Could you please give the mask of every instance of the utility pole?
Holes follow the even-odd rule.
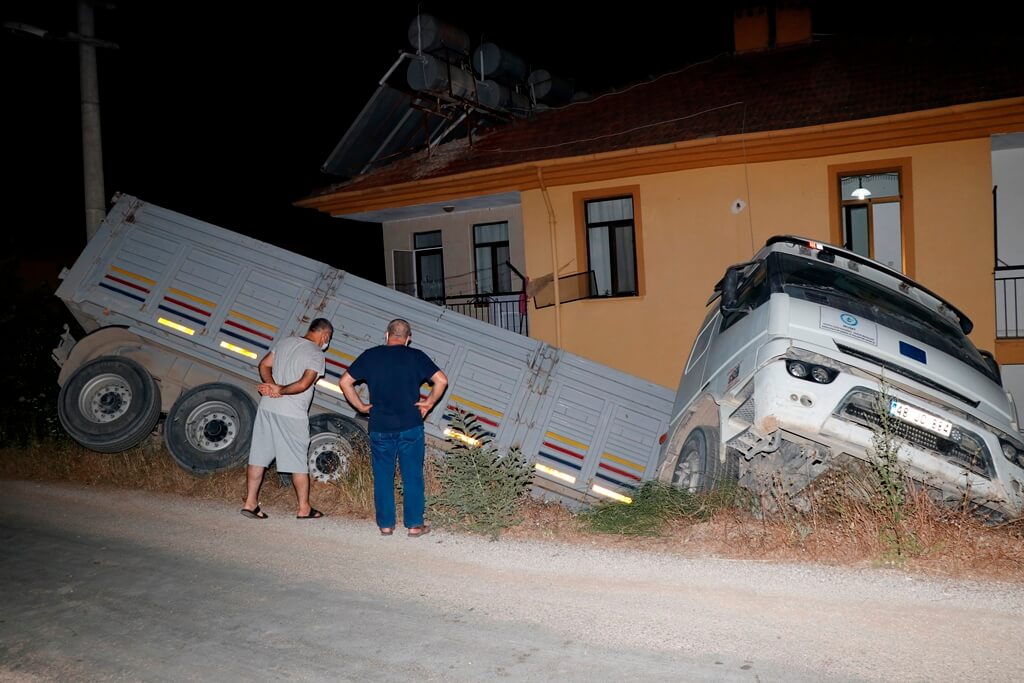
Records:
[[[94,38],[94,0],[78,0],[78,32],[54,33],[38,27],[17,22],[4,22],[4,28],[46,39],[62,41],[71,41],[79,43],[81,107],[86,232],[87,240],[91,240],[105,216],[105,195],[104,190],[99,95],[96,60],[96,47],[118,49],[118,44]]]
[[[91,0],[78,0],[78,33],[84,39],[79,42],[81,104],[85,211],[87,242],[93,238],[105,216],[105,203],[98,81],[96,63],[96,49],[89,39],[94,38],[94,9]]]

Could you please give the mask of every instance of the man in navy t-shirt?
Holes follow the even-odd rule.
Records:
[[[338,383],[346,398],[356,410],[369,416],[376,521],[382,535],[392,535],[395,526],[394,475],[397,460],[401,473],[403,488],[403,522],[411,538],[427,534],[430,529],[424,523],[425,498],[423,468],[425,450],[423,420],[442,396],[448,384],[447,377],[424,352],[409,347],[411,331],[408,321],[397,319],[389,323],[385,337],[385,344],[364,351],[349,367]],[[354,388],[357,383],[367,383],[371,404],[364,403]],[[427,381],[433,386],[428,396],[423,399],[419,388]]]

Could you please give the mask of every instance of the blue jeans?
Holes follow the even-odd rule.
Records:
[[[400,469],[403,488],[403,524],[408,528],[423,525],[425,503],[423,467],[425,446],[424,439],[424,429],[421,425],[401,432],[370,432],[375,507],[377,525],[382,528],[394,528],[396,519],[394,484],[396,460]]]

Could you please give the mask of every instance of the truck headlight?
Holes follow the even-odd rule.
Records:
[[[813,364],[798,360],[787,359],[786,364],[787,370],[790,375],[796,378],[821,384],[828,384],[832,382],[838,374],[837,370],[820,365]]]
[[[1018,442],[1012,441],[1004,435],[1000,439],[1001,450],[1004,456],[1010,461],[1020,467],[1024,467],[1024,446]]]

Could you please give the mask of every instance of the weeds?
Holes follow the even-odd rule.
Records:
[[[528,494],[532,478],[532,469],[516,447],[503,456],[490,446],[484,432],[474,416],[456,413],[451,420],[451,428],[468,439],[450,438],[451,446],[446,455],[435,463],[440,492],[429,497],[429,516],[438,525],[485,534],[497,539],[503,530],[519,523],[522,505]]]
[[[657,481],[647,481],[635,490],[630,504],[612,502],[602,503],[580,514],[581,519],[592,532],[637,536],[661,536],[672,522],[707,520],[717,511],[733,505],[736,493],[723,488],[700,494],[694,494]]]

